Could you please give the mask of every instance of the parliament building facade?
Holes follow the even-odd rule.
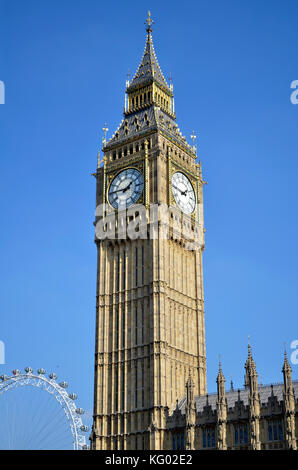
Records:
[[[224,377],[220,364],[217,379],[217,393],[207,395],[202,255],[204,250],[203,189],[201,162],[197,163],[196,147],[187,143],[176,122],[173,85],[165,80],[157,60],[152,41],[152,21],[149,13],[147,21],[147,35],[144,53],[136,74],[126,87],[124,117],[113,137],[103,143],[103,162],[98,161],[96,176],[96,223],[103,221],[107,231],[115,219],[115,236],[96,237],[97,253],[97,267],[94,418],[90,442],[93,450],[248,449],[297,449],[297,436],[298,382],[292,381],[290,365],[286,355],[282,369],[283,383],[260,387],[250,345],[245,366],[245,384],[242,390],[226,390]],[[157,227],[167,229],[168,237],[153,236],[147,220],[143,218],[142,237],[129,237],[121,234],[122,228],[139,216],[143,207],[148,214],[152,205],[169,207],[168,220],[158,214]],[[201,234],[200,241],[189,246],[188,230],[176,231],[182,225],[192,233]],[[125,213],[124,218],[115,218],[115,214]],[[131,211],[137,204],[140,212]]]

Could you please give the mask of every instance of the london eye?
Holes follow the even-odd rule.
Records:
[[[0,449],[37,450],[60,450],[64,449],[85,450],[89,448],[86,442],[86,434],[89,430],[88,426],[83,423],[84,410],[76,405],[77,395],[68,391],[68,382],[60,381],[55,373],[46,374],[46,370],[40,367],[35,374],[32,368],[26,366],[24,373],[17,369],[13,370],[11,376],[0,375]]]

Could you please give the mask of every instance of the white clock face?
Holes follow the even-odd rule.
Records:
[[[196,202],[195,193],[192,185],[190,181],[186,176],[186,175],[180,172],[175,172],[172,178],[172,191],[176,202],[179,208],[186,214],[190,214],[194,211]]]
[[[128,207],[137,202],[143,190],[144,182],[141,172],[134,168],[127,168],[115,176],[110,185],[108,193],[109,203],[116,209],[122,210]]]

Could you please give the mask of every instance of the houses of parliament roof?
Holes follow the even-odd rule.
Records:
[[[284,383],[276,383],[278,384],[266,385],[259,385],[258,389],[259,389],[260,402],[262,406],[266,406],[271,398],[272,397],[280,403],[284,398]],[[228,409],[233,409],[238,403],[245,407],[249,405],[249,390],[246,388],[242,389],[233,390],[226,392],[227,406]],[[196,409],[198,413],[203,412],[209,408],[210,411],[216,411],[217,393],[213,393],[202,396],[195,397]],[[179,404],[179,408],[183,415],[185,412],[186,397]],[[296,399],[298,398],[298,379],[293,382],[293,387]]]

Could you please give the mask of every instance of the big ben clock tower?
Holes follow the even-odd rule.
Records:
[[[177,235],[177,227],[183,226],[194,232],[203,228],[202,194],[203,183],[200,164],[196,164],[196,151],[180,133],[176,120],[172,85],[168,85],[158,63],[152,42],[152,20],[149,12],[147,22],[147,35],[144,53],[136,74],[126,88],[124,118],[112,138],[103,144],[103,165],[99,164],[95,175],[97,181],[96,204],[96,221],[105,219],[117,221],[114,236],[96,239],[98,260],[97,271],[96,337],[95,354],[94,420],[91,438],[91,449],[111,450],[171,449],[166,428],[167,416],[185,396],[185,384],[191,375],[196,395],[206,394],[206,365],[202,257],[204,243],[190,246],[183,230]],[[136,204],[148,214],[152,207],[168,207],[168,218],[159,215],[157,226],[168,228],[168,236],[153,236],[147,220],[138,237],[129,237],[122,234],[119,213],[125,213],[125,223],[134,218],[132,209]]]

